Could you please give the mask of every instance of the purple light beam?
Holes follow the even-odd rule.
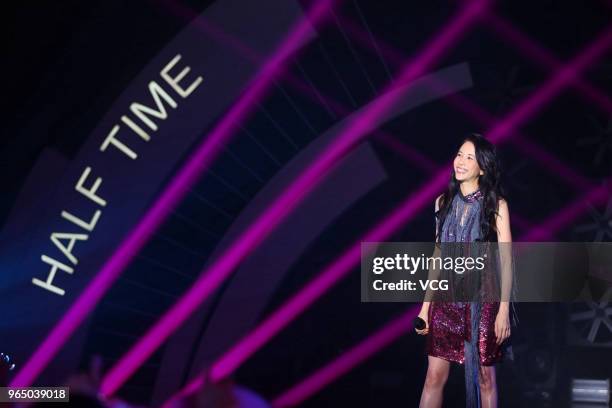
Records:
[[[401,336],[406,333],[412,325],[412,321],[418,314],[419,307],[413,306],[406,312],[388,323],[380,329],[341,355],[289,389],[274,399],[271,404],[273,408],[293,407],[298,405],[334,381],[397,340]]]
[[[554,55],[531,39],[513,26],[510,22],[493,12],[486,13],[485,23],[509,44],[515,47],[526,56],[551,70],[559,69],[562,64]],[[576,76],[573,80],[571,85],[589,100],[595,104],[607,114],[612,114],[612,101],[610,97],[592,85],[580,76]]]
[[[557,232],[566,226],[583,213],[588,210],[589,205],[596,205],[608,199],[612,194],[610,187],[612,177],[601,185],[593,188],[548,218],[542,223],[528,231],[525,235],[521,237],[521,241],[529,242],[542,241],[551,238]]]
[[[197,180],[202,172],[209,166],[219,151],[265,93],[277,75],[282,72],[287,59],[296,52],[296,48],[311,30],[312,25],[317,24],[324,16],[327,9],[333,4],[333,0],[325,0],[317,3],[308,13],[308,18],[303,19],[296,24],[282,43],[253,79],[240,99],[218,123],[202,142],[137,225],[124,240],[88,286],[82,293],[11,382],[11,387],[23,387],[31,385],[36,378],[101,299],[131,260],[146,243],[155,230],[160,226]]]
[[[306,196],[356,143],[367,134],[378,116],[384,113],[397,99],[398,93],[393,91],[406,84],[410,83],[421,75],[440,57],[448,47],[455,43],[486,7],[486,1],[474,1],[464,8],[454,20],[429,44],[423,50],[413,61],[405,66],[397,82],[369,105],[369,109],[353,121],[316,160],[237,240],[211,267],[203,271],[200,277],[182,298],[165,313],[154,325],[110,370],[102,381],[101,389],[102,395],[112,395],[138,368],[191,314],[229,275],[239,262],[253,250]]]
[[[347,373],[356,366],[390,344],[397,338],[406,332],[406,327],[411,327],[411,322],[418,312],[418,307],[412,307],[406,314],[389,323],[356,346],[312,374],[277,397],[273,399],[272,404],[273,408],[281,408],[296,405],[304,401],[341,376]],[[591,189],[586,198],[581,197],[568,205],[524,236],[522,240],[527,242],[549,237],[554,233],[570,223],[577,217],[587,210],[589,203],[598,203],[606,200],[611,194],[610,188],[605,185]]]
[[[562,178],[573,187],[579,190],[585,190],[594,186],[590,180],[572,169],[553,155],[536,144],[523,134],[516,131],[512,141],[515,146],[524,153],[532,157],[547,170],[554,175]],[[449,94],[446,98],[447,101],[459,110],[487,126],[490,126],[500,120],[491,114],[475,104],[467,98],[460,94]],[[392,63],[397,64],[402,59],[401,52],[397,50],[392,46],[380,40],[374,39],[372,35],[365,33],[351,21],[345,19],[343,22],[350,34],[363,44],[367,46],[370,42],[375,41],[377,45],[380,45],[382,52]],[[446,88],[446,84],[433,82],[433,86],[437,88]],[[591,88],[591,94],[595,95],[598,91],[587,83],[582,86]],[[486,15],[490,17],[495,15],[489,10]],[[560,63],[555,62],[555,67],[559,67]],[[600,97],[598,98],[602,101],[601,94],[599,91]],[[578,77],[578,81],[585,81]]]
[[[214,381],[228,376],[244,361],[300,314],[360,261],[360,241],[371,242],[383,241],[412,218],[428,204],[432,203],[435,197],[446,185],[451,169],[450,163],[438,171],[433,179],[428,181],[423,187],[409,197],[385,220],[369,232],[308,284],[298,293],[275,311],[250,333],[215,362],[210,373]],[[512,133],[513,128],[533,115],[537,109],[545,104],[547,100],[554,97],[569,80],[566,72],[576,72],[587,67],[586,63],[602,53],[604,44],[612,45],[612,29],[601,36],[586,52],[581,54],[562,71],[537,90],[531,97],[490,130],[489,135],[493,143],[503,143]],[[592,50],[599,50],[598,54]]]

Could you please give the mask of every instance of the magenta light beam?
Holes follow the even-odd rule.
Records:
[[[488,137],[493,141],[500,142],[508,138],[511,134],[510,130],[516,127],[519,123],[527,121],[548,101],[559,94],[563,88],[572,83],[580,73],[586,69],[593,63],[602,56],[612,43],[612,27],[608,27],[603,33],[575,58],[569,63],[560,68],[554,76],[535,92],[532,95],[527,101],[514,110],[501,121],[496,124],[488,133]]]
[[[295,406],[304,401],[341,376],[345,374],[368,358],[387,346],[398,337],[405,333],[407,327],[411,327],[412,318],[418,314],[418,307],[412,307],[406,314],[388,324],[377,332],[370,336],[364,341],[289,389],[273,400],[272,407],[277,408]],[[534,228],[520,240],[525,242],[548,238],[582,214],[587,209],[589,204],[597,204],[609,198],[612,193],[607,185],[612,179],[609,179],[602,185],[591,190],[586,197],[581,197],[568,205],[538,226]]]
[[[32,356],[18,373],[11,383],[12,387],[24,387],[32,384],[35,379],[100,300],[124,269],[181,200],[198,179],[200,175],[211,163],[218,152],[263,96],[277,75],[282,71],[287,60],[312,30],[312,26],[320,21],[334,0],[324,0],[317,3],[308,13],[308,18],[301,19],[293,28],[275,52],[253,79],[240,99],[218,123],[202,142],[137,225],[119,246],[89,285],[82,293]]]
[[[436,163],[412,147],[399,141],[395,135],[377,129],[374,134],[377,139],[393,152],[398,153],[421,169],[430,172],[435,171],[437,167]],[[584,177],[574,173],[546,151],[522,137],[515,136],[515,140],[521,139],[521,147],[527,153],[537,158],[539,162],[545,163],[548,168],[572,183],[583,187],[589,183]],[[261,61],[262,57],[231,35],[222,31],[212,23],[198,19],[197,24],[202,30],[241,53],[244,58],[257,63]],[[312,89],[298,78],[289,72],[286,72],[283,77],[292,87],[315,102],[319,101],[322,105],[331,107],[336,111],[342,114],[350,113],[349,109],[345,107],[338,102],[319,92]],[[487,125],[487,126],[496,121],[495,118],[465,98],[460,95],[448,95],[448,99],[453,101],[459,108]],[[171,2],[163,1],[164,6],[174,14],[187,20],[192,19],[198,15],[186,6]],[[396,51],[386,44],[385,53],[390,55],[394,62],[405,59]],[[364,42],[364,34],[351,23],[344,21],[350,28],[352,35],[358,36],[360,41]]]
[[[360,254],[359,240],[353,247],[348,250],[297,294],[276,311],[218,360],[213,366],[211,373],[215,381],[230,374],[244,361],[311,304],[339,279],[358,263]],[[535,110],[559,92],[565,83],[560,78],[567,80],[567,73],[586,68],[585,63],[596,55],[589,49],[566,67],[566,71],[561,72],[546,83],[529,98],[488,132],[493,142],[502,143],[520,123],[535,114]],[[452,165],[448,164],[439,170],[433,178],[414,194],[408,197],[390,217],[364,236],[360,241],[375,242],[383,240],[412,218],[426,205],[432,202],[437,194],[446,186]],[[612,36],[608,33],[598,39],[596,46],[600,50],[604,38],[608,43],[612,42]]]
[[[524,153],[535,159],[537,163],[552,174],[560,178],[566,183],[579,190],[586,190],[591,188],[594,184],[588,178],[573,169],[560,160],[555,156],[527,138],[525,135],[515,130],[512,140],[513,145],[518,149]],[[465,97],[459,94],[447,95],[446,100],[453,105],[459,110],[469,115],[487,126],[491,126],[500,120],[481,108]],[[441,84],[438,86],[445,86]]]
[[[583,190],[591,188],[592,184],[590,180],[572,169],[557,158],[531,141],[525,135],[518,133],[513,136],[512,142],[518,149],[532,157],[547,170],[570,184],[576,189]],[[451,94],[446,97],[447,101],[457,108],[485,125],[490,126],[499,120],[495,117],[460,94]],[[365,33],[351,21],[344,19],[343,24],[357,40],[364,44],[374,41],[381,46],[382,53],[395,64],[402,60],[401,53],[393,47]],[[589,88],[594,98],[604,101],[605,97],[599,92],[579,77],[576,81],[583,84],[581,88]],[[434,81],[433,86],[437,88],[447,88],[446,84]],[[490,10],[485,14],[489,16],[488,23],[496,15]],[[559,67],[560,63],[555,60],[555,68]],[[548,57],[550,65],[552,57]],[[380,139],[387,142],[384,137]],[[377,53],[377,47],[373,47]],[[522,36],[525,41],[529,41]],[[539,50],[544,54],[544,50]]]
[[[360,261],[360,247],[359,242],[348,249],[335,261],[304,288],[281,306],[252,331],[213,364],[211,376],[214,381],[230,375],[236,368],[296,317]],[[534,92],[529,98],[516,108],[486,134],[493,134],[492,141],[496,143],[504,143],[513,133],[514,127],[519,126],[522,120],[526,120],[534,114],[537,108],[541,107],[558,93],[569,82],[571,73],[577,74],[598,58],[612,42],[612,28],[599,36],[593,44],[562,69],[559,73]],[[384,221],[367,234],[361,241],[371,242],[382,241],[411,219],[426,205],[431,203],[447,183],[451,168],[449,164],[439,170],[433,178],[425,183],[418,191],[410,196]],[[197,380],[188,387],[197,387]]]
[[[281,394],[272,401],[272,407],[277,408],[295,406],[301,403],[376,353],[386,347],[407,331],[411,324],[412,320],[418,313],[418,307],[412,307],[407,313],[391,322],[359,344]],[[609,197],[610,191],[607,186],[603,185],[590,191],[586,198],[581,198],[570,204],[525,236],[526,241],[549,237],[551,233],[555,232],[584,212],[589,203],[597,203]]]
[[[274,399],[271,404],[273,408],[295,407],[358,365],[362,363],[395,341],[412,328],[412,321],[418,314],[419,307],[412,306],[408,311],[393,320],[361,342],[315,372]]]
[[[412,147],[400,142],[396,136],[378,129],[374,133],[375,137],[393,151],[400,154],[423,170],[432,171],[436,169],[436,164]],[[342,114],[349,114],[351,110],[331,98],[305,83],[290,72],[285,72],[282,77],[290,86],[315,102],[319,103],[335,116],[335,112]],[[247,60],[257,63],[261,63],[262,57],[230,34],[228,34],[212,23],[200,19],[196,20],[197,27],[198,27],[221,42],[231,47],[240,53]],[[174,14],[188,21],[198,16],[197,13],[185,6],[174,2],[163,1],[164,6]]]
[[[517,29],[508,21],[493,12],[489,12],[486,16],[485,21],[490,28],[498,33],[508,44],[513,46],[530,58],[553,71],[560,68],[562,64],[555,56]],[[585,97],[595,104],[606,113],[612,114],[612,101],[610,97],[592,85],[580,76],[576,76],[572,81],[571,85]]]
[[[282,74],[282,79],[293,88],[316,103],[324,107],[333,118],[337,113],[348,114],[351,110],[318,90],[311,85],[307,84],[289,71]],[[395,135],[377,129],[373,132],[375,137],[390,150],[401,155],[422,169],[430,172],[435,170],[436,164],[415,149],[399,141]],[[198,18],[195,22],[196,26],[204,32],[240,53],[246,60],[257,63],[261,63],[262,57],[235,37],[221,29],[211,22]],[[164,8],[178,17],[189,21],[198,17],[197,13],[184,5],[164,0],[159,2],[164,5]]]
[[[385,112],[397,99],[398,93],[392,91],[410,83],[424,73],[437,59],[441,57],[446,49],[455,43],[486,7],[486,1],[474,1],[464,8],[459,14],[413,61],[405,66],[397,82],[380,97],[371,103],[364,113],[348,124],[346,129],[339,134],[337,138],[299,177],[212,265],[201,273],[200,277],[184,296],[163,315],[154,325],[119,361],[108,373],[102,381],[101,392],[105,395],[113,394],[137,369],[193,312],[229,275],[239,262],[253,250],[301,201],[308,194],[354,145],[370,131],[377,118]]]
[[[586,211],[590,205],[596,205],[604,201],[612,196],[612,191],[610,188],[612,178],[601,185],[593,188],[588,192],[566,206],[537,226],[528,231],[524,236],[519,239],[526,242],[540,241],[549,239],[556,233]]]
[[[425,184],[417,195],[411,195],[403,202],[385,219],[361,237],[350,247],[291,298],[278,308],[252,331],[213,364],[210,374],[212,380],[217,381],[227,377],[233,372],[248,358],[291,322],[359,264],[361,255],[361,242],[378,242],[383,241],[394,233],[410,219],[417,215],[424,207],[432,203],[434,199],[444,185],[448,182],[451,166],[447,165],[445,169],[438,172],[437,178]]]

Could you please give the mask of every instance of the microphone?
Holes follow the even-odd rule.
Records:
[[[422,330],[426,328],[426,321],[421,318],[417,316],[417,317],[414,318],[413,322],[414,328],[418,330]]]

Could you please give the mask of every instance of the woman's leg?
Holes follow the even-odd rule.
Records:
[[[449,374],[450,366],[450,362],[446,360],[436,357],[428,356],[428,368],[422,394],[419,407],[422,408],[437,408],[442,407],[443,395],[443,389]]]
[[[496,381],[495,366],[480,366],[479,375],[480,394],[482,403],[482,408],[497,408],[497,388]]]

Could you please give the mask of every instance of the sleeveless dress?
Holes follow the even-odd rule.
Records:
[[[465,363],[465,342],[471,341],[472,317],[473,302],[440,303],[432,302],[429,309],[428,321],[429,325],[429,333],[426,337],[426,348],[427,354],[461,364]],[[451,206],[442,228],[440,240],[444,242],[472,242],[480,237],[480,214],[482,203],[482,193],[478,190],[465,196],[459,191],[453,199]],[[494,326],[499,306],[499,302],[483,302],[480,306],[480,321],[477,326],[477,342],[480,365],[492,365],[502,360],[503,354],[502,348],[496,344]]]
[[[489,366],[501,362],[507,342],[497,346],[494,329],[500,302],[437,302],[433,300],[430,305],[428,317],[429,332],[426,338],[426,354],[465,365],[466,407],[480,407],[480,394],[478,376],[478,365]],[[440,242],[473,242],[480,237],[480,214],[482,206],[482,192],[478,190],[465,196],[459,191],[455,196],[443,224],[440,238]]]

